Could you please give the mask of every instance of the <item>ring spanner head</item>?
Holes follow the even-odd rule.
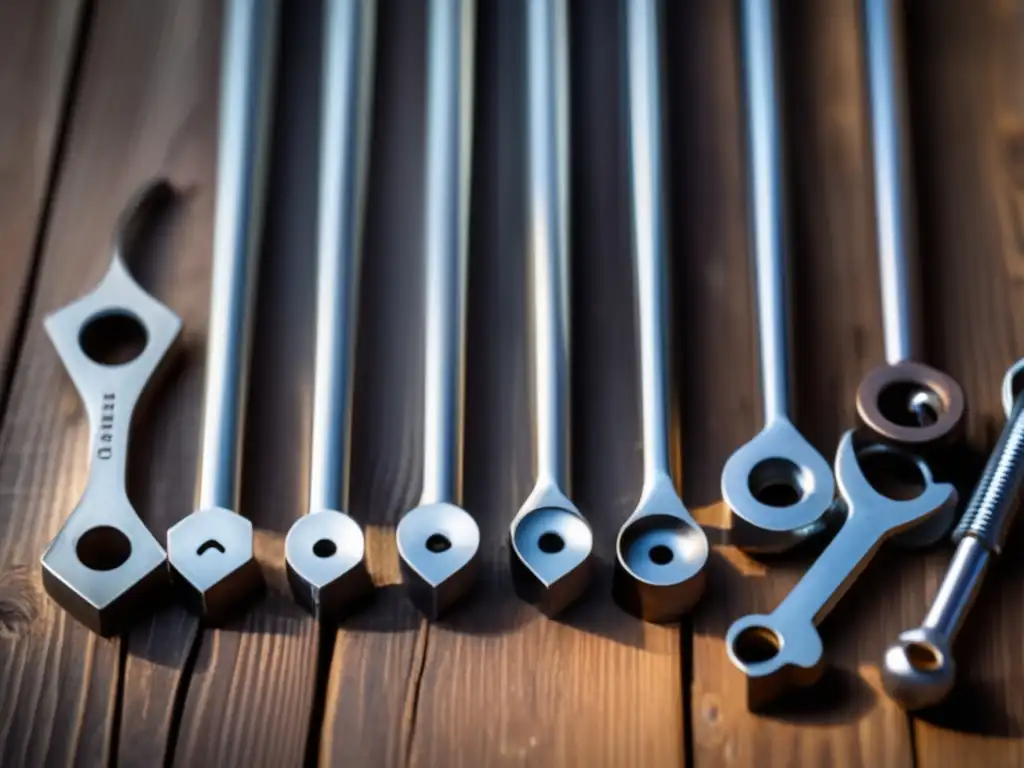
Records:
[[[349,516],[333,509],[311,513],[300,519],[289,530],[285,544],[286,561],[290,584],[297,600],[318,618],[340,616],[345,609],[367,593],[371,583],[363,562],[365,547],[363,532],[358,524]]]
[[[965,412],[965,399],[962,389],[950,376],[921,363],[904,361],[878,367],[866,376],[858,388],[856,398],[858,416],[864,424],[885,441],[915,450],[921,450],[944,444],[956,439],[961,434]]]
[[[131,278],[124,257],[133,250],[138,235],[149,216],[173,198],[173,189],[163,180],[145,186],[127,206],[118,225],[111,264],[101,283],[89,294],[46,318],[44,326],[86,407],[91,430],[89,479],[82,498],[42,557],[44,587],[55,601],[93,631],[105,636],[119,633],[153,601],[154,589],[166,585],[165,552],[136,514],[128,498],[125,483],[130,426],[137,401],[179,333],[181,323],[178,317],[148,294]],[[118,348],[118,343],[134,339],[142,343],[142,349]]]
[[[775,417],[761,432],[729,458],[722,472],[722,494],[731,512],[730,542],[742,549],[754,552],[777,552],[789,549],[826,528],[834,501],[835,485],[830,465],[785,417]]]

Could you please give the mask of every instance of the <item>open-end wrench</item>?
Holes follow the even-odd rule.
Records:
[[[748,707],[752,710],[761,709],[792,686],[806,686],[814,683],[824,669],[822,640],[817,628],[847,591],[887,538],[922,523],[956,503],[956,492],[950,484],[935,482],[926,463],[917,456],[888,445],[873,443],[860,450],[855,446],[853,430],[842,437],[836,456],[835,473],[847,510],[847,517],[841,529],[795,587],[772,613],[767,615],[752,614],[739,619],[727,630],[726,643],[731,661],[746,674]],[[884,496],[874,489],[860,464],[860,460],[880,460],[897,461],[917,475],[923,490],[913,499],[896,500]]]
[[[126,261],[149,214],[174,196],[169,184],[159,180],[144,187],[127,206],[115,231],[111,263],[103,279],[91,293],[45,318],[45,328],[84,404],[90,427],[90,470],[87,485],[77,505],[42,556],[43,584],[53,599],[79,621],[103,636],[117,635],[151,606],[153,594],[167,583],[166,553],[133,509],[124,485],[130,428],[138,399],[180,332],[181,319],[143,290],[131,277]]]
[[[965,402],[961,387],[949,376],[917,361],[921,352],[919,301],[919,273],[912,233],[913,221],[910,162],[906,123],[905,66],[900,12],[893,0],[864,0],[864,30],[873,159],[876,235],[882,295],[886,363],[870,372],[859,385],[856,399],[859,418],[884,440],[917,450],[943,443],[958,436],[963,422]]]
[[[833,503],[835,487],[830,465],[796,428],[790,418],[790,351],[791,333],[788,308],[788,275],[783,169],[777,84],[773,0],[740,0],[740,24],[744,86],[747,108],[747,146],[752,237],[760,346],[760,365],[765,425],[759,434],[732,455],[723,469],[721,484],[723,496],[731,511],[730,541],[745,550],[775,553],[793,547],[823,528]]]
[[[264,581],[253,555],[253,530],[251,522],[237,513],[242,438],[247,397],[252,307],[255,300],[257,268],[261,235],[279,10],[279,0],[227,0],[225,5],[215,225],[199,492],[197,509],[168,530],[168,556],[173,571],[186,588],[192,607],[210,623],[220,623],[258,593]]]
[[[1004,541],[1015,516],[1024,484],[1024,386],[1024,363],[1024,359],[1016,361],[1003,378],[1002,399],[1007,421],[954,535],[958,546],[922,626],[901,633],[897,642],[886,650],[883,666],[883,678],[888,694],[910,710],[938,704],[954,687],[956,669],[952,647],[979,591],[990,562],[1001,553]]]
[[[706,535],[684,506],[673,480],[670,463],[669,379],[667,255],[662,150],[660,8],[659,0],[625,0],[628,92],[628,119],[634,274],[636,292],[642,396],[642,423],[644,454],[644,482],[639,503],[618,533],[614,589],[617,601],[626,609],[649,621],[673,621],[689,611],[703,592],[708,546]]]
[[[372,588],[364,562],[365,540],[360,526],[344,511],[348,497],[351,409],[365,186],[377,0],[333,0],[325,5],[318,228],[318,281],[315,380],[308,514],[292,525],[285,542],[285,559],[295,599],[322,620],[334,619]]]
[[[408,592],[416,607],[429,618],[437,618],[467,591],[474,581],[480,534],[475,520],[460,506],[465,352],[465,323],[468,258],[468,229],[476,11],[475,0],[430,0],[428,15],[428,66],[425,252],[425,345],[423,490],[418,506],[404,514],[395,533]]]
[[[532,295],[537,478],[535,486],[514,519],[510,529],[514,583],[519,595],[551,616],[559,612],[581,594],[589,583],[593,534],[584,517],[566,495],[569,478],[569,382],[568,199],[568,28],[566,0],[527,0],[527,56],[529,204],[529,240]]]

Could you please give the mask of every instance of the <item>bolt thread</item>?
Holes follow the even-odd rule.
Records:
[[[1015,511],[1017,496],[1024,482],[1024,397],[1018,397],[995,447],[989,458],[964,514],[954,533],[954,541],[958,541],[968,534],[982,540],[996,555],[1000,552]]]

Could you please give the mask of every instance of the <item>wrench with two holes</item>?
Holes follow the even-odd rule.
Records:
[[[731,510],[731,542],[748,551],[775,552],[791,548],[824,528],[836,489],[829,463],[800,433],[790,420],[790,329],[789,325],[782,152],[777,87],[773,0],[741,0],[740,20],[747,119],[747,138],[752,236],[760,349],[760,365],[765,425],[760,433],[731,456],[724,467],[721,481],[723,497]]]
[[[617,534],[614,596],[625,609],[651,621],[675,621],[691,609],[703,592],[708,554],[708,539],[682,502],[672,478],[670,456],[667,251],[663,180],[660,64],[660,5],[658,0],[632,0],[626,4],[626,32],[628,91],[628,116],[634,274],[636,285],[642,396],[642,423],[644,454],[644,483],[639,504]]]
[[[792,686],[813,685],[823,670],[823,644],[817,628],[847,591],[886,539],[922,524],[956,505],[956,493],[951,485],[934,481],[926,463],[919,458],[882,444],[872,444],[861,450],[854,445],[854,432],[844,434],[837,452],[835,472],[841,494],[848,510],[846,521],[828,546],[785,599],[770,615],[747,615],[733,623],[725,638],[731,662],[746,674],[748,707],[752,710],[762,709]],[[923,482],[923,492],[911,500],[895,500],[882,495],[872,487],[860,465],[860,459],[876,459],[881,456],[893,461],[910,462]]]
[[[462,447],[470,162],[471,158],[476,10],[475,0],[429,0],[428,35],[425,260],[425,345],[423,490],[418,506],[403,515],[395,535],[408,594],[416,607],[429,618],[437,618],[467,592],[474,581],[480,534],[476,521],[460,506]]]
[[[348,491],[355,330],[357,319],[363,212],[376,16],[376,0],[334,0],[325,6],[318,230],[318,279],[315,382],[308,514],[294,523],[285,540],[285,560],[294,598],[320,619],[334,619],[372,588],[364,563],[365,538],[359,525],[344,512]]]
[[[568,25],[566,0],[528,0],[527,6],[529,217],[529,241],[533,315],[534,379],[537,419],[537,478],[535,486],[510,526],[514,584],[518,594],[550,616],[559,612],[581,594],[589,582],[593,535],[588,523],[567,495],[569,464],[568,436],[569,432],[569,367],[567,146],[568,72]]]
[[[153,596],[167,583],[165,552],[132,508],[125,484],[130,429],[137,400],[179,334],[181,320],[146,292],[132,278],[125,260],[133,250],[146,218],[174,195],[168,183],[159,181],[144,187],[127,207],[117,228],[111,263],[102,281],[90,294],[45,318],[46,330],[83,401],[90,423],[90,471],[86,488],[78,504],[42,557],[43,585],[55,601],[90,629],[105,637],[120,633],[151,606]],[[145,341],[142,350],[105,349],[104,345],[133,332]],[[116,351],[138,351],[130,360],[112,356]]]
[[[218,623],[242,607],[263,588],[263,579],[253,553],[253,530],[251,522],[237,513],[242,434],[247,396],[252,307],[254,302],[264,200],[271,98],[277,43],[279,0],[227,0],[225,5],[213,266],[204,404],[199,495],[197,509],[168,530],[168,556],[172,570],[184,586],[192,607],[210,623]]]

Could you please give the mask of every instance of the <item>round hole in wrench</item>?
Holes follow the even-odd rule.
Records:
[[[908,381],[895,381],[884,387],[878,396],[878,411],[889,421],[901,427],[925,427],[936,423],[943,411],[943,403],[939,395],[931,389],[916,382]]]
[[[131,543],[125,534],[119,530],[110,526],[98,526],[87,531],[78,541],[76,547],[76,552],[82,564],[94,571],[111,571],[123,565],[129,558],[131,554]]]
[[[674,556],[671,548],[663,544],[659,544],[654,546],[649,550],[648,555],[651,561],[657,565],[666,565],[670,563]]]
[[[89,319],[81,329],[79,335],[79,343],[84,353],[92,360],[100,365],[113,366],[129,363],[139,357],[145,349],[148,339],[148,335],[145,328],[136,316],[124,310],[117,310],[96,315]]]
[[[891,450],[870,450],[859,455],[858,460],[863,474],[875,491],[893,500],[902,501],[915,499],[923,493],[926,487],[926,482],[917,463],[910,455]]]
[[[788,507],[800,502],[805,496],[803,470],[795,463],[785,458],[768,458],[756,464],[751,471],[748,480],[750,491],[757,500],[763,504],[774,507]]]
[[[333,556],[337,551],[337,546],[331,539],[322,538],[315,542],[312,548],[315,555],[321,558],[327,558]]]
[[[554,554],[563,550],[565,546],[565,541],[557,532],[549,531],[542,534],[538,540],[538,548],[543,552],[547,554]]]
[[[761,626],[751,626],[741,631],[734,641],[733,646],[733,651],[736,657],[745,664],[754,664],[769,661],[777,655],[781,647],[778,636],[774,631],[769,628]]]
[[[940,668],[942,663],[942,655],[933,647],[925,643],[917,642],[911,642],[906,647],[906,656],[911,666],[916,670],[920,672],[931,672]]]
[[[426,547],[430,552],[437,553],[442,553],[450,549],[452,545],[451,541],[445,536],[439,533],[434,533],[429,536],[426,541]]]

